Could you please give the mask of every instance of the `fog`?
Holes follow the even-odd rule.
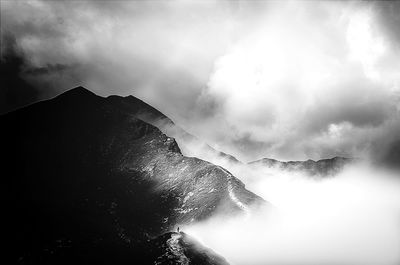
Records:
[[[250,215],[229,218],[217,216],[205,222],[183,227],[184,231],[196,237],[201,242],[226,258],[232,264],[246,265],[255,264],[331,265],[381,265],[400,264],[400,184],[399,173],[372,166],[367,161],[347,166],[337,175],[330,177],[310,177],[298,172],[291,172],[260,166],[236,165],[231,167],[231,171],[235,171],[248,189],[254,192],[273,204],[274,208],[257,209]]]
[[[385,165],[366,159],[358,159],[346,165],[336,174],[327,176],[321,175],[310,175],[301,171],[286,170],[276,167],[270,167],[260,164],[249,164],[232,161],[207,148],[201,140],[186,140],[181,130],[174,130],[174,135],[184,155],[199,157],[227,169],[244,183],[247,189],[260,196],[268,202],[265,207],[252,209],[240,216],[227,217],[225,213],[221,216],[217,213],[209,220],[188,226],[180,225],[183,231],[193,236],[203,244],[225,257],[233,265],[269,264],[284,265],[395,265],[400,264],[400,172],[395,169],[388,169]],[[172,127],[160,127],[167,131],[172,132]]]

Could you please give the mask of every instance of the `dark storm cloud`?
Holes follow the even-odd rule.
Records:
[[[400,140],[392,143],[390,145],[387,152],[381,157],[381,161],[389,166],[397,168],[400,168]]]
[[[400,48],[400,15],[399,17],[400,11],[400,4],[396,1],[378,1],[374,3],[377,13],[377,17],[382,30],[386,32],[388,36],[392,39],[392,44]]]
[[[305,112],[305,119],[300,130],[306,134],[317,134],[325,130],[332,124],[350,123],[354,126],[362,128],[365,127],[377,127],[381,125],[390,118],[396,110],[392,102],[391,94],[381,93],[381,87],[370,82],[361,76],[359,76],[349,83],[342,85],[346,92],[333,93],[326,97],[318,97],[319,102]]]
[[[59,73],[65,71],[69,68],[71,67],[71,66],[60,64],[47,64],[46,66],[42,67],[34,68],[25,70],[24,72],[29,75],[44,75],[54,73]]]
[[[46,69],[50,70],[48,66],[71,65],[80,65],[80,71],[73,69],[65,69],[62,77],[53,78],[53,90],[43,91],[45,96],[53,96],[79,83],[102,95],[117,94],[134,94],[145,99],[162,110],[173,116],[181,109],[185,110],[178,114],[188,119],[212,69],[214,60],[226,46],[228,41],[225,37],[226,26],[224,20],[226,11],[214,7],[220,6],[215,2],[202,2],[185,3],[181,2],[127,1],[36,1],[28,2],[19,1],[15,2],[5,2],[2,9],[2,28],[13,32],[21,49],[25,51],[28,63],[43,74]],[[40,84],[42,80],[37,79],[34,84]],[[40,79],[50,79],[42,75]]]
[[[2,46],[1,49],[1,61],[0,66],[1,78],[0,101],[0,114],[2,114],[23,106],[37,100],[38,96],[38,91],[31,85],[24,80],[22,76],[26,61],[23,53],[19,48],[14,37],[11,33],[6,32],[2,34],[1,39]]]

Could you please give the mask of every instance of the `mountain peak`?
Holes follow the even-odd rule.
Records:
[[[2,153],[7,154],[2,170],[8,177],[2,182],[7,188],[6,198],[11,198],[5,209],[12,217],[7,220],[8,233],[3,237],[7,243],[17,239],[21,242],[31,242],[40,236],[40,241],[36,246],[14,244],[8,258],[14,260],[23,259],[24,263],[34,263],[38,260],[45,264],[94,263],[101,264],[155,264],[178,264],[181,260],[196,264],[217,265],[225,262],[213,263],[214,256],[197,253],[190,240],[181,233],[167,234],[165,240],[157,240],[148,248],[144,247],[152,257],[153,250],[159,254],[150,262],[135,262],[147,253],[138,246],[150,238],[169,231],[178,224],[182,226],[205,220],[216,214],[243,215],[256,206],[267,205],[264,200],[246,189],[243,183],[221,167],[200,159],[182,155],[175,140],[141,118],[141,113],[150,109],[151,118],[159,120],[164,116],[146,106],[129,102],[125,98],[116,96],[106,98],[96,95],[82,87],[76,87],[53,99],[33,104],[16,113],[10,113],[0,117],[1,124],[10,130],[1,130]],[[27,219],[36,220],[32,226],[26,223]],[[170,260],[163,255],[166,247]],[[164,247],[159,248],[158,242]]]
[[[96,96],[96,94],[91,91],[87,89],[82,86],[77,86],[79,87],[76,87],[66,91],[58,96],[59,97],[75,97],[92,96]]]

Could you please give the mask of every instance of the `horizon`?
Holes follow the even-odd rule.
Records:
[[[8,112],[4,113],[1,113],[0,116],[5,115],[14,111],[25,108],[37,103],[54,99],[64,94],[66,94],[74,90],[75,91],[82,88],[87,91],[92,92],[95,96],[99,96],[103,98],[107,98],[112,96],[129,97],[134,97],[134,98],[139,100],[153,108],[158,111],[160,111],[159,110],[155,108],[145,101],[131,94],[122,96],[121,95],[113,94],[106,96],[101,96],[95,93],[91,90],[81,85],[78,85],[78,86],[71,88],[56,95],[50,98],[44,99],[38,101],[32,102],[26,105],[21,106],[16,109],[13,109]],[[310,158],[302,160],[281,160],[271,157],[261,157],[254,160],[246,161],[238,160],[239,162],[247,164],[265,159],[269,159],[278,161],[279,162],[303,162],[310,161],[317,162],[323,160],[329,160],[337,158],[354,159],[360,159],[356,157],[331,156],[331,157],[327,156],[329,157],[324,157],[316,160],[310,159]],[[236,157],[228,153],[225,154],[232,156],[236,159],[238,159]],[[218,151],[221,151],[212,146],[211,147]],[[166,117],[175,123],[174,121],[167,116]],[[210,145],[209,143],[205,142],[203,143]],[[194,133],[193,136],[197,137]],[[169,136],[173,139],[174,137]],[[165,115],[165,114],[161,112],[161,113]]]

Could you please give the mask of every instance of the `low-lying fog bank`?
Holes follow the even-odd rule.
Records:
[[[250,216],[246,216],[228,219],[216,217],[211,220],[184,228],[185,232],[194,236],[206,245],[225,257],[231,264],[244,265],[259,264],[292,265],[391,265],[400,264],[400,180],[399,173],[372,166],[368,163],[358,163],[348,166],[336,176],[325,178],[312,178],[301,173],[284,171],[276,168],[233,164],[227,165],[232,172],[245,183],[247,188],[273,204],[277,209],[273,212],[266,210],[260,210]]]

